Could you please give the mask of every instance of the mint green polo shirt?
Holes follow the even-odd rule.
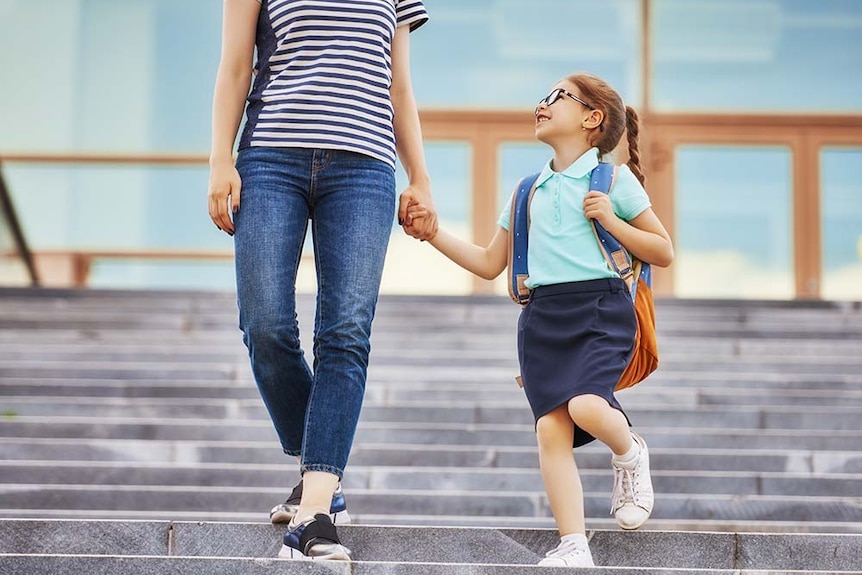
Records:
[[[599,150],[592,147],[563,172],[553,172],[550,160],[542,170],[537,180],[537,187],[530,206],[530,222],[528,253],[529,279],[524,283],[529,288],[560,283],[618,277],[603,257],[590,223],[584,215],[583,200],[589,189],[590,173],[599,163]],[[617,216],[626,221],[630,221],[652,206],[647,193],[627,166],[621,165],[618,170],[616,179],[610,194],[612,207]],[[508,231],[510,223],[511,196],[499,218],[498,225]]]

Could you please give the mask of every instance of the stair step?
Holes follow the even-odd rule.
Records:
[[[19,460],[68,461],[143,462],[249,464],[276,464],[294,467],[294,463],[267,442],[223,441],[171,441],[152,439],[128,440],[117,439],[21,438],[0,437],[0,459]],[[758,449],[672,448],[650,447],[650,458],[653,469],[678,470],[825,473],[862,473],[862,451],[827,451],[790,448],[762,450]],[[504,446],[424,445],[393,443],[359,443],[351,452],[351,466],[421,466],[538,469],[538,458],[535,447]],[[608,465],[608,451],[596,445],[583,447],[577,454],[578,467],[582,469],[606,469]]]
[[[6,520],[0,523],[0,553],[57,554],[57,562],[76,556],[83,560],[102,557],[175,558],[274,558],[278,553],[284,528],[262,523],[236,523],[129,521]],[[862,569],[862,534],[776,534],[742,533],[594,530],[589,532],[591,550],[597,565],[632,568],[738,570],[822,570],[849,571]],[[394,527],[345,525],[338,528],[341,539],[353,551],[358,572],[368,563],[398,561],[403,568],[410,564],[436,563],[451,567],[458,565],[484,566],[533,565],[559,541],[554,529],[508,529],[440,527]],[[9,565],[9,556],[0,555],[2,561]],[[280,562],[285,569],[293,562]]]
[[[260,420],[225,419],[221,425],[213,426],[210,420],[189,418],[30,417],[24,416],[0,419],[0,437],[45,438],[49,437],[139,439],[186,441],[252,441],[273,442],[276,434],[268,421]],[[862,444],[862,430],[759,429],[637,426],[638,431],[655,447],[771,449],[853,450]],[[490,424],[379,422],[360,421],[355,438],[356,444],[397,442],[421,444],[535,446],[535,436],[532,424]]]
[[[102,485],[108,490],[112,486],[158,486],[166,488],[179,486],[228,487],[237,485],[285,490],[299,480],[299,476],[286,469],[285,465],[247,465],[240,467],[224,464],[207,464],[183,465],[163,463],[143,464],[91,461],[5,461],[0,462],[4,482],[8,484],[65,484]],[[855,473],[813,473],[685,470],[673,471],[662,468],[651,472],[656,493],[752,495],[827,495],[843,497],[862,497],[862,484]],[[542,492],[543,486],[539,470],[520,468],[469,468],[352,466],[342,482],[348,492],[354,489],[390,490],[408,486],[412,490],[507,491]],[[591,469],[581,466],[580,474],[584,490],[588,492],[609,491],[613,478],[610,468]]]
[[[79,417],[132,419],[149,417],[187,419],[242,419],[269,422],[268,415],[259,398],[238,400],[214,399],[161,399],[86,397],[77,398],[42,396],[38,397],[6,396],[0,402],[7,414],[11,413],[18,417]],[[705,406],[694,408],[689,406],[667,407],[645,406],[627,402],[626,412],[639,428],[658,427],[671,420],[679,427],[789,430],[858,430],[862,414],[862,407],[838,405],[828,407],[756,406]],[[490,424],[499,423],[532,425],[533,418],[525,400],[522,396],[504,400],[497,397],[492,405],[465,405],[463,400],[412,400],[366,401],[363,406],[361,422],[451,424]]]
[[[228,512],[250,512],[267,510],[287,496],[287,488],[272,488],[237,486],[230,487],[113,485],[108,489],[102,485],[41,485],[0,483],[0,508],[7,509],[124,510],[141,510],[160,511],[162,518],[183,518],[183,513],[216,510]],[[740,521],[750,518],[757,518],[781,521],[862,522],[862,505],[857,497],[840,497],[810,494],[799,496],[776,495],[700,494],[661,493],[651,516],[657,519],[711,519],[725,521]],[[398,489],[375,490],[353,489],[350,493],[350,514],[358,517],[382,509],[394,516],[408,514],[490,516],[550,517],[550,511],[543,491],[462,491]],[[584,492],[584,508],[588,520],[608,515],[611,483],[600,493]]]

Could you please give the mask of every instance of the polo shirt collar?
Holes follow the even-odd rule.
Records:
[[[589,174],[599,163],[599,152],[598,148],[594,147],[588,150],[567,168],[562,172],[554,172],[551,167],[552,160],[549,160],[543,168],[537,180],[537,186],[542,184],[549,179],[556,173],[568,178],[577,179],[581,178]]]

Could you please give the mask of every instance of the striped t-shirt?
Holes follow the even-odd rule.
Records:
[[[256,38],[257,58],[255,82],[248,98],[246,123],[239,147],[258,146],[320,148],[348,150],[374,157],[395,166],[395,139],[393,125],[393,110],[389,94],[391,82],[391,46],[396,26],[410,25],[412,31],[427,21],[428,17],[422,0],[262,0]]]

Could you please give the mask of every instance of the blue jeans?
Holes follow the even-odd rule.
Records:
[[[301,471],[323,471],[342,477],[354,438],[364,395],[370,346],[369,340],[387,248],[395,212],[395,173],[385,162],[352,152],[318,149],[247,147],[240,150],[236,165],[242,181],[240,210],[235,215],[235,254],[240,328],[247,347],[255,380],[286,455],[301,456]],[[309,366],[301,349],[295,303],[296,276],[309,221],[311,225],[318,287],[313,344],[313,370]]]

